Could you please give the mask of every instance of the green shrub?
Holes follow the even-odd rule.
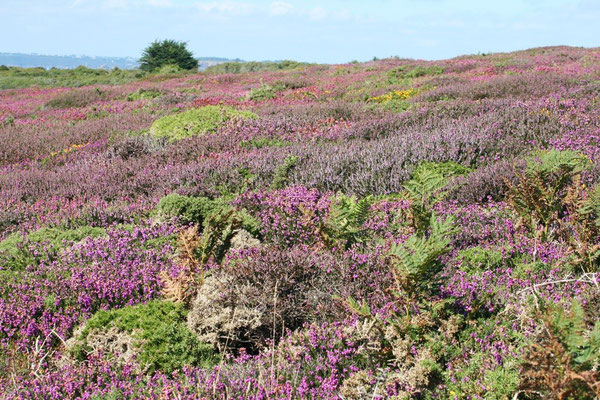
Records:
[[[145,99],[152,99],[160,96],[163,93],[158,89],[154,88],[146,89],[141,88],[129,94],[126,98],[127,101],[135,101]]]
[[[179,217],[184,224],[192,223],[201,226],[205,226],[208,219],[220,213],[228,212],[234,209],[227,200],[221,197],[216,199],[211,199],[204,197],[199,197],[183,196],[176,193],[172,193],[162,198],[155,209],[155,213],[160,216],[169,218],[174,217]],[[236,217],[240,219],[242,228],[249,232],[254,236],[258,236],[260,231],[260,222],[253,217],[245,210],[236,210]]]
[[[412,106],[411,102],[407,100],[394,99],[383,103],[383,108],[390,111],[394,112],[399,113],[406,111]]]
[[[240,142],[240,147],[252,149],[252,148],[259,149],[266,147],[282,147],[286,146],[291,142],[275,138],[271,138],[260,137],[249,140]]]
[[[149,133],[154,136],[167,138],[172,141],[203,134],[213,133],[220,127],[229,120],[233,118],[250,119],[258,118],[257,114],[247,111],[239,111],[229,107],[211,106],[207,106],[196,109],[191,109],[184,112],[163,117],[154,122],[150,129]]]
[[[29,234],[24,238],[22,234],[18,233],[13,233],[0,242],[0,263],[8,266],[12,270],[22,270],[29,265],[36,264],[37,257],[31,251],[30,246],[43,245],[47,248],[45,254],[51,257],[55,256],[61,250],[69,246],[73,243],[84,239],[88,237],[98,237],[105,234],[105,230],[102,228],[87,226],[74,229],[48,228],[42,228]]]
[[[144,304],[108,311],[100,310],[86,322],[80,336],[81,344],[72,349],[74,354],[78,359],[85,358],[84,350],[87,350],[87,338],[92,330],[99,331],[107,330],[113,327],[132,336],[139,351],[137,361],[151,372],[157,370],[170,373],[185,366],[197,366],[209,368],[218,363],[219,359],[214,352],[212,345],[201,343],[185,324],[186,312],[182,304],[177,304],[167,301],[156,300]]]
[[[448,161],[446,162],[423,162],[418,165],[413,171],[413,176],[423,173],[426,170],[435,172],[441,175],[446,178],[468,174],[468,173],[472,172],[472,169],[452,161]]]
[[[179,67],[179,66],[172,64],[167,64],[158,69],[157,72],[158,74],[162,75],[177,74],[182,72],[184,70]]]
[[[221,63],[209,67],[205,70],[207,73],[222,74],[235,74],[249,72],[266,71],[289,70],[310,66],[315,64],[305,63],[287,60],[284,60],[280,62],[237,62],[239,61]]]
[[[296,156],[289,156],[283,160],[282,164],[281,164],[275,168],[273,180],[271,186],[272,189],[282,189],[287,186],[290,174],[297,165],[300,159]]]
[[[411,78],[416,78],[424,76],[430,76],[439,75],[444,72],[444,68],[439,66],[417,66],[413,67],[409,65],[403,65],[389,72],[389,77],[394,79]]]
[[[220,209],[228,205],[222,200],[214,200],[204,197],[197,197],[185,196],[175,193],[171,193],[160,200],[156,208],[157,213],[161,216],[168,217],[179,217],[183,223],[192,223],[202,225],[204,221],[207,217]]]
[[[101,84],[113,85],[131,82],[142,78],[146,75],[143,71],[137,70],[126,70],[114,69],[110,71],[91,69],[83,67],[72,69],[60,69],[54,68],[47,70],[36,68],[25,68],[11,67],[5,70],[0,70],[0,90],[6,89],[25,88],[34,86],[45,87],[77,87]]]
[[[275,98],[276,94],[281,91],[286,89],[284,86],[274,86],[263,84],[262,83],[260,87],[251,89],[247,96],[249,100],[259,101],[268,100]]]
[[[458,251],[456,259],[460,262],[459,269],[469,274],[475,274],[495,269],[503,266],[504,260],[501,252],[496,249],[487,249],[479,247],[474,247]]]
[[[466,398],[470,395],[476,394],[478,398],[489,400],[501,400],[510,399],[517,391],[520,381],[520,377],[519,364],[514,360],[510,360],[502,365],[494,366],[489,366],[490,362],[486,358],[486,354],[482,352],[478,352],[469,358],[469,363],[461,366],[460,370],[459,368],[451,380],[449,376],[445,377],[446,390],[450,398]]]

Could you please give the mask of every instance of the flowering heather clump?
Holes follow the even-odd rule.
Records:
[[[262,232],[265,237],[283,246],[290,246],[297,243],[312,244],[319,240],[317,235],[319,227],[323,224],[329,210],[330,201],[328,195],[300,186],[295,186],[272,192],[252,192],[242,195],[236,203],[240,206],[246,208],[262,222]]]
[[[597,76],[600,72],[599,49],[551,47],[524,51],[432,61],[391,59],[333,66],[300,64],[237,64],[197,74],[123,75],[119,85],[108,86],[103,79],[79,81],[78,88],[36,88],[34,78],[0,94],[0,399],[91,399],[95,398],[170,399],[516,399],[596,399],[599,393],[600,239],[600,130]]]

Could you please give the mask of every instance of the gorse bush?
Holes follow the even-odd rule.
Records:
[[[176,193],[172,193],[162,198],[158,203],[156,207],[156,211],[158,215],[166,217],[179,217],[184,224],[194,223],[202,226],[207,218],[212,214],[227,207],[227,202],[220,200],[214,200],[204,197],[197,197],[183,196]]]
[[[393,70],[389,72],[390,78],[400,79],[398,78],[416,78],[425,76],[438,75],[442,74],[444,72],[444,68],[436,65],[430,66],[418,66],[404,65]]]
[[[147,89],[143,89],[141,88],[127,95],[126,100],[129,101],[133,101],[145,99],[153,99],[162,95],[163,93],[158,89],[153,88]]]
[[[460,251],[457,255],[456,259],[460,263],[459,266],[460,270],[465,272],[468,274],[476,274],[502,267],[506,263],[510,261],[504,259],[501,249],[489,248],[491,249],[476,247],[468,248]]]
[[[97,340],[103,333],[109,336],[111,329],[115,329],[120,333],[131,336],[131,349],[123,348],[112,349],[116,352],[129,350],[136,354],[136,358],[128,361],[138,362],[146,371],[160,370],[167,373],[171,373],[185,366],[195,366],[210,367],[218,363],[219,358],[213,351],[212,345],[203,344],[187,328],[185,324],[186,312],[182,306],[166,301],[153,301],[145,304],[108,311],[100,310],[86,322],[71,351],[77,359],[83,359],[93,352],[92,339]]]
[[[149,133],[154,136],[160,138],[166,138],[172,141],[215,132],[228,121],[232,119],[254,119],[259,117],[255,114],[248,111],[239,111],[229,107],[211,106],[206,106],[196,109],[192,109],[179,113],[163,117],[155,121],[150,128]]]
[[[169,218],[178,217],[183,224],[194,224],[203,227],[208,227],[210,218],[222,214],[226,214],[234,211],[234,207],[226,199],[222,198],[210,199],[206,197],[196,197],[180,195],[176,193],[172,193],[162,198],[158,203],[155,209],[155,213],[159,216]],[[242,227],[254,235],[258,234],[260,227],[260,223],[252,217],[244,209],[235,211],[235,218],[239,219]]]
[[[265,147],[282,147],[286,146],[290,144],[288,141],[275,138],[257,138],[248,141],[244,141],[240,142],[240,147],[245,148],[252,148],[261,149]]]
[[[308,254],[302,246],[284,250],[268,246],[263,246],[229,257],[225,263],[211,274],[200,288],[188,317],[188,326],[200,335],[200,339],[213,343],[223,349],[227,347],[237,349],[244,347],[254,353],[271,340],[279,341],[286,330],[297,330],[319,314],[326,316],[336,311],[335,304],[331,302],[331,297],[337,287],[339,276],[335,263],[329,255],[313,252]]]
[[[273,86],[262,83],[260,87],[255,88],[251,89],[247,96],[248,100],[260,101],[269,100],[275,98],[278,91],[279,92],[285,88],[281,86]]]

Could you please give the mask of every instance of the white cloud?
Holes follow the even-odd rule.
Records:
[[[327,17],[329,13],[328,12],[325,8],[321,7],[313,7],[315,8],[310,9],[308,13],[310,19],[315,20],[321,20]]]
[[[99,1],[89,0],[75,0],[71,3],[73,7],[77,7],[89,9],[95,9],[99,7],[106,8],[126,9],[133,5],[133,0],[103,0]]]
[[[129,4],[129,0],[107,0],[104,2],[104,6],[110,8],[118,8],[123,9],[128,8]]]
[[[273,16],[285,15],[293,11],[294,10],[294,6],[292,4],[281,1],[275,1],[270,4],[269,9],[269,14]]]
[[[201,11],[209,13],[214,12],[220,13],[237,14],[247,14],[253,11],[254,9],[250,3],[237,2],[233,1],[213,1],[211,2],[202,2],[196,3],[196,7]]]
[[[147,0],[148,5],[156,7],[173,7],[174,5],[171,0]]]

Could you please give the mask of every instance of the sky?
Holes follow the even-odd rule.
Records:
[[[0,0],[0,52],[34,53],[56,55],[128,56],[139,57],[146,46],[154,40],[171,39],[188,42],[188,47],[197,57],[212,56],[253,60],[292,60],[326,63],[339,63],[397,56],[402,58],[441,59],[467,54],[518,50],[541,46],[562,45],[600,47],[600,0],[274,0],[24,0]]]

